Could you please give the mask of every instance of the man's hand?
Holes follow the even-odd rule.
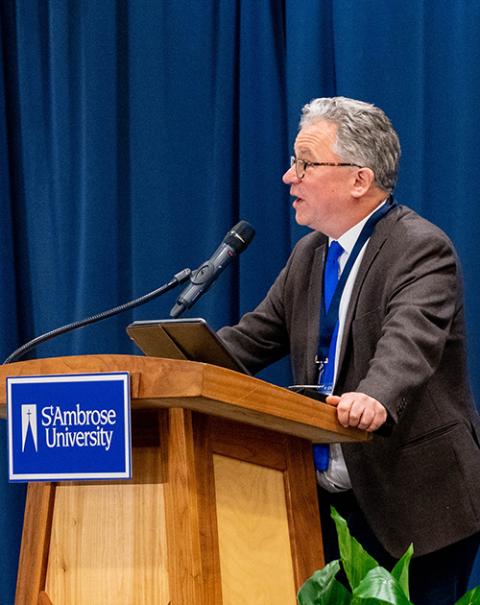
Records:
[[[387,419],[387,412],[385,407],[377,400],[365,394],[356,392],[345,393],[340,396],[331,395],[326,398],[326,403],[337,407],[337,414],[339,422],[345,427],[354,427],[366,430],[370,432],[377,430]]]

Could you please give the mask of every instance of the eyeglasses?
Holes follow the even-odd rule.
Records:
[[[295,166],[296,175],[298,179],[302,179],[305,175],[306,169],[309,167],[321,166],[342,167],[355,167],[362,168],[362,166],[352,163],[346,163],[342,162],[338,163],[332,162],[310,162],[291,156],[290,159],[290,167]]]

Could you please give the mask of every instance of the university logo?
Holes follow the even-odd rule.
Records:
[[[7,418],[9,453],[9,480],[22,482],[31,481],[52,481],[126,479],[131,478],[130,376],[126,371],[117,373],[22,377],[7,377]]]
[[[22,404],[21,409],[22,442],[22,452],[24,452],[28,436],[33,442],[35,451],[38,452],[38,444],[37,421],[37,406],[34,404]]]

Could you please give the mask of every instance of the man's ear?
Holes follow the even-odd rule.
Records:
[[[363,167],[357,170],[354,184],[352,188],[352,196],[358,198],[363,197],[367,193],[370,188],[375,182],[375,176],[373,170],[367,167]]]

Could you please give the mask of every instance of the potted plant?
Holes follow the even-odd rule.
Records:
[[[303,585],[300,589],[297,596],[299,605],[413,605],[410,599],[408,583],[409,573],[409,566],[413,553],[413,545],[409,546],[405,553],[395,565],[391,572],[379,565],[375,559],[368,554],[357,540],[351,536],[348,526],[344,518],[332,507],[331,513],[335,523],[339,542],[340,560],[336,560],[329,563],[322,569],[315,572]],[[465,594],[455,605],[480,605],[480,587],[476,587]],[[341,566],[342,565],[349,584],[350,590],[337,580],[336,576]]]

